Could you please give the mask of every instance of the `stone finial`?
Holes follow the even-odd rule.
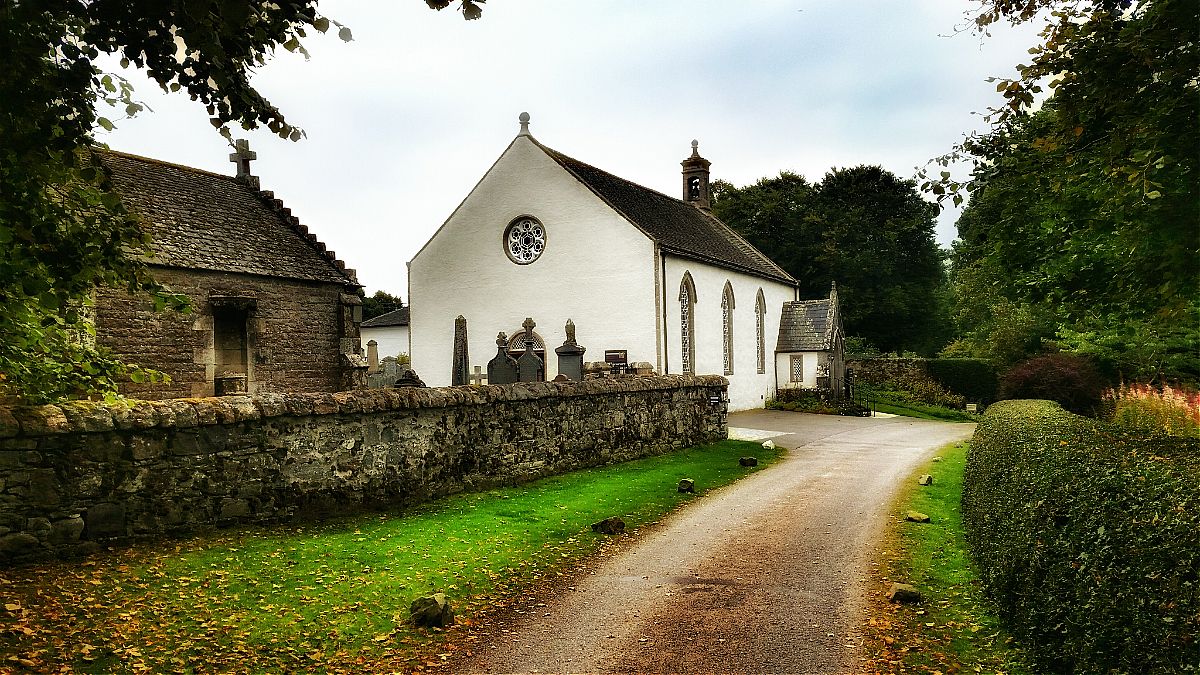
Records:
[[[534,346],[534,337],[533,330],[536,324],[531,317],[527,317],[522,326],[525,332],[524,337],[525,346],[526,350],[532,349]]]
[[[526,136],[532,135],[530,133],[529,126],[530,116],[528,112],[522,112],[519,116],[519,121],[521,125],[519,135]]]
[[[244,139],[237,139],[235,142],[235,153],[229,154],[229,161],[234,162],[237,166],[236,178],[247,178],[251,177],[249,162],[257,159],[256,152],[250,150],[248,140]]]
[[[692,153],[691,157],[699,158],[698,149],[698,140],[694,139],[691,142],[692,149]]]
[[[508,343],[508,339],[505,333],[502,331],[498,333],[496,341],[497,347],[503,349],[507,348]]]
[[[575,345],[577,344],[576,337],[575,325],[571,319],[568,319],[565,326],[566,338],[565,344]]]

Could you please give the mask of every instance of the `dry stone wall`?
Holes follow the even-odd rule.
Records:
[[[515,483],[579,468],[632,459],[726,438],[726,379],[716,376],[602,378],[578,383],[521,383],[509,385],[387,389],[320,394],[276,394],[108,403],[73,402],[55,406],[0,408],[0,561],[10,564],[57,555],[86,554],[103,545],[235,524],[311,519],[366,509],[412,504],[454,492]]]

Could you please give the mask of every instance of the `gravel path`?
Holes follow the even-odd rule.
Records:
[[[618,551],[540,597],[528,598],[510,618],[500,621],[474,644],[474,657],[452,664],[453,672],[512,673],[858,673],[861,617],[865,607],[866,572],[899,482],[944,444],[969,438],[975,426],[904,418],[854,418],[759,410],[729,415],[731,435],[767,438],[791,450],[786,460],[694,503],[621,545]]]

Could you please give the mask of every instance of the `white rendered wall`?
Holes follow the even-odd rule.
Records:
[[[577,341],[586,348],[585,361],[602,361],[605,349],[627,349],[629,361],[656,362],[655,269],[653,242],[603,202],[526,137],[519,135],[453,214],[408,265],[412,367],[428,386],[449,386],[451,379],[455,317],[467,318],[469,371],[478,364],[483,371],[496,353],[495,337],[500,330],[511,336],[528,316],[538,323],[534,331],[543,338],[547,350],[546,379],[557,376],[557,357],[552,350],[564,342],[566,319],[575,321]],[[546,230],[546,248],[536,262],[518,266],[505,254],[502,239],[506,226],[520,216],[534,216]]]
[[[694,372],[698,375],[713,374],[724,375],[723,342],[722,295],[726,282],[730,283],[734,294],[735,308],[733,312],[733,374],[726,376],[729,381],[730,412],[762,407],[766,399],[773,398],[775,389],[774,354],[777,341],[783,303],[795,300],[794,287],[761,278],[730,271],[695,261],[667,254],[665,258],[665,273],[664,291],[666,314],[664,346],[668,374],[682,373],[681,310],[679,299],[680,286],[685,272],[690,272],[697,294],[693,310],[695,357]],[[755,307],[759,288],[763,292],[766,308],[764,323],[765,373],[758,373]]]
[[[366,344],[371,340],[375,340],[378,344],[378,355],[381,360],[387,356],[397,356],[401,353],[407,354],[409,350],[409,326],[385,326],[383,327],[371,327],[361,328],[361,341],[365,353]]]
[[[775,355],[776,369],[778,376],[779,388],[816,388],[816,372],[819,356],[818,352],[795,352],[793,353],[780,353]],[[790,360],[793,355],[803,355],[803,382],[790,382]]]

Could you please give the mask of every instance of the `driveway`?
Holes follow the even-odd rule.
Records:
[[[455,672],[504,673],[856,673],[862,656],[860,634],[869,566],[899,484],[945,444],[969,438],[975,426],[907,418],[855,418],[757,410],[729,415],[730,436],[772,440],[792,451],[782,462],[695,502],[621,545],[620,549],[544,595],[526,598],[509,619],[499,622],[473,645],[474,657],[453,664]]]

